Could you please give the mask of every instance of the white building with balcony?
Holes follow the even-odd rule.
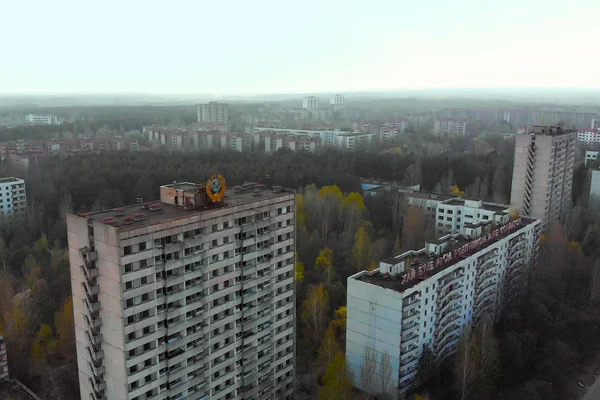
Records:
[[[391,360],[393,386],[406,393],[416,377],[418,361],[425,347],[429,347],[439,362],[455,353],[460,335],[467,324],[475,324],[485,313],[497,318],[506,302],[522,290],[529,266],[535,259],[539,243],[540,221],[523,217],[512,221],[501,219],[464,227],[460,234],[450,234],[428,243],[420,250],[410,251],[381,261],[377,270],[360,272],[348,278],[347,303],[346,360],[353,373],[354,385],[362,390],[361,369],[368,349],[375,350],[377,361],[372,394],[380,393],[381,356],[387,353]]]
[[[21,215],[25,213],[27,206],[26,196],[25,181],[21,179],[12,177],[6,177],[4,178],[0,178],[0,211],[3,216]]]
[[[228,190],[221,202],[211,202],[206,186],[189,183],[175,183],[160,187],[161,201],[82,215],[67,214],[67,223],[80,389],[82,398],[101,399],[292,399],[294,390],[295,351],[295,193],[281,188],[267,189],[264,185],[248,184]],[[221,190],[221,186],[210,185],[208,189]]]

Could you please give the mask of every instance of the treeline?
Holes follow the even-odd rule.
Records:
[[[8,251],[2,238],[0,242],[0,332],[5,338],[7,345],[10,376],[22,381],[43,398],[79,399],[78,385],[72,300],[70,296],[71,291],[68,252],[60,247],[58,242],[50,247],[46,236],[42,236],[32,247],[25,246],[13,252]]]

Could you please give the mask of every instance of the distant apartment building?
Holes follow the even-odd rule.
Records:
[[[355,132],[345,132],[336,136],[336,146],[341,149],[353,151],[364,149],[368,147],[372,140],[373,134],[369,133]]]
[[[228,124],[229,120],[228,111],[228,104],[211,101],[207,104],[202,104],[198,105],[197,110],[197,121],[200,123],[227,124]]]
[[[258,127],[253,128],[253,133],[256,134],[267,133],[283,135],[306,139],[320,139],[322,146],[337,146],[337,136],[348,132],[347,131],[333,130],[317,130],[295,129],[280,128]]]
[[[1,212],[3,216],[24,215],[27,207],[25,181],[21,179],[12,177],[7,177],[3,178],[0,178],[0,198]]]
[[[521,215],[529,216],[541,220],[544,227],[548,224],[559,220],[570,207],[571,203],[571,193],[577,132],[565,130],[559,126],[535,126],[525,134],[516,135],[515,150],[511,195],[511,203]]]
[[[343,108],[344,106],[344,96],[339,94],[335,94],[330,97],[330,105],[334,110],[338,110]]]
[[[600,199],[600,169],[596,169],[592,171],[591,183],[590,188],[590,199],[595,199],[596,203],[594,205],[595,207],[599,205]]]
[[[368,133],[380,134],[381,139],[387,139],[395,137],[400,133],[405,133],[408,129],[409,123],[408,119],[395,119],[393,120],[378,121],[362,120],[353,122],[353,130]]]
[[[584,164],[586,165],[590,162],[596,161],[600,152],[598,151],[586,151],[585,155],[585,159]]]
[[[56,125],[58,124],[58,120],[57,116],[53,115],[30,114],[28,114],[25,118],[27,124],[36,125]]]
[[[435,120],[434,125],[433,133],[439,135],[466,135],[466,130],[467,122],[464,120],[444,119],[442,120]]]
[[[250,183],[226,190],[224,178],[215,175],[205,185],[183,182],[160,186],[160,202],[148,203],[81,215],[67,214],[67,225],[80,391],[82,398],[100,400],[125,399],[292,399],[294,391],[296,322],[295,311],[295,194],[289,190]]]
[[[0,333],[0,383],[9,379],[8,361],[7,356],[7,349],[6,344],[2,335]]]
[[[317,110],[319,107],[319,98],[314,96],[303,97],[303,104],[302,108],[308,110]]]
[[[487,314],[496,322],[507,303],[524,291],[530,265],[534,262],[539,244],[540,221],[524,217],[511,220],[508,215],[494,216],[492,221],[462,226],[460,233],[446,235],[427,243],[421,250],[412,250],[380,261],[378,269],[356,273],[348,278],[347,294],[346,360],[352,373],[354,386],[375,395],[386,389],[392,394],[397,388],[404,395],[415,382],[420,357],[427,346],[439,364],[455,353],[464,326],[475,325]],[[381,388],[382,357],[385,353],[390,358],[392,382],[389,388]],[[361,373],[367,354],[374,354],[376,368],[366,388]]]
[[[378,196],[387,196],[400,194],[405,195],[411,193],[420,191],[420,184],[412,185],[407,185],[400,182],[378,181],[379,180],[365,179],[361,178],[361,188],[363,196],[369,196],[373,197]]]
[[[596,129],[588,129],[586,130],[581,130],[577,131],[577,138],[578,142],[586,144],[600,144],[600,130]]]
[[[436,208],[436,231],[439,233],[448,233],[455,234],[463,231],[465,227],[470,227],[482,223],[487,223],[504,219],[508,219],[510,215],[510,206],[492,203],[483,202],[482,200],[471,200],[460,198],[452,198],[439,203]]]
[[[591,120],[591,129],[594,130],[600,130],[600,118],[595,118]]]
[[[226,133],[230,132],[231,128],[230,124],[206,123],[195,123],[190,125],[188,131],[191,132],[217,132]]]
[[[261,150],[267,153],[273,153],[283,148],[294,151],[305,150],[303,151],[315,152],[317,148],[321,147],[321,141],[319,137],[314,138],[300,137],[282,134],[270,133],[254,133],[254,149]]]

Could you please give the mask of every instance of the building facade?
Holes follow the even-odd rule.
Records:
[[[600,130],[600,118],[596,118],[591,120],[591,129],[596,130]]]
[[[581,143],[589,144],[600,143],[600,130],[598,129],[588,129],[586,130],[579,130],[577,133],[577,140]]]
[[[335,94],[330,97],[330,106],[335,110],[339,110],[344,108],[344,96],[340,94]]]
[[[347,132],[337,136],[336,139],[337,143],[336,144],[337,147],[344,150],[355,151],[365,149],[371,142],[373,134],[369,133],[354,132],[354,133]]]
[[[498,218],[508,218],[510,214],[510,206],[483,202],[480,200],[469,200],[462,198],[454,198],[440,202],[436,208],[436,231],[441,234],[444,233],[460,233],[466,227],[481,223],[487,223]]]
[[[308,110],[317,110],[319,107],[319,98],[314,96],[303,97],[303,104],[302,108]]]
[[[346,131],[336,130],[319,130],[297,129],[278,128],[262,127],[255,127],[253,130],[254,135],[266,133],[290,136],[305,139],[320,139],[320,143],[324,146],[337,146],[337,136],[350,133]]]
[[[3,216],[8,216],[21,215],[25,214],[27,206],[26,196],[25,181],[21,179],[12,177],[8,177],[4,178],[0,178],[0,203],[2,206],[1,211]]]
[[[0,333],[0,383],[9,379],[7,352],[6,344],[2,335]]]
[[[426,244],[423,249],[404,253],[380,262],[379,268],[373,271],[363,271],[348,277],[347,304],[346,359],[353,374],[354,386],[374,394],[384,391],[393,392],[397,388],[405,394],[414,382],[420,357],[426,346],[432,351],[438,362],[455,353],[460,336],[465,326],[476,323],[486,314],[496,320],[507,302],[522,292],[529,265],[534,262],[539,244],[540,221],[523,217],[512,221],[496,218],[488,223],[464,228],[460,234],[448,235]],[[362,387],[361,370],[367,355],[374,352],[376,365],[371,387]],[[381,388],[381,356],[388,354],[391,364],[392,383],[386,388]]]
[[[591,162],[595,161],[598,157],[599,151],[586,151],[585,155],[585,159],[584,164],[586,165],[590,162]]]
[[[229,122],[228,117],[228,104],[224,103],[220,103],[211,101],[207,104],[198,105],[197,110],[197,118],[199,123],[226,124]]]
[[[527,133],[516,135],[514,164],[511,193],[511,203],[520,214],[542,220],[544,226],[558,220],[569,210],[571,203],[571,193],[577,132],[564,130],[561,126],[535,126]]]
[[[140,204],[118,209],[80,215],[67,214],[67,222],[80,388],[82,398],[103,399],[292,399],[294,390],[295,348],[295,193],[279,188],[270,189],[258,184],[248,184],[225,191],[224,180],[220,176],[203,185],[180,183],[162,186],[160,202]]]
[[[56,125],[58,124],[58,120],[57,116],[53,115],[52,115],[27,114],[25,118],[27,124],[38,125]]]
[[[592,173],[590,189],[590,199],[594,201],[596,206],[600,205],[599,200],[600,202],[600,170],[592,170]]]
[[[449,135],[466,135],[466,128],[467,122],[464,120],[445,119],[441,120],[435,120],[434,125],[433,134]]]

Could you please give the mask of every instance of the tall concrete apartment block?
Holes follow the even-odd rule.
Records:
[[[561,126],[533,126],[527,132],[516,136],[514,164],[511,195],[511,203],[520,214],[542,220],[544,226],[561,218],[571,205],[571,192],[575,150],[577,138],[577,132],[564,130]]]
[[[6,344],[2,335],[0,335],[0,383],[4,381],[9,379],[8,362],[7,357],[7,353]]]
[[[197,112],[197,118],[199,123],[228,124],[228,104],[224,103],[212,102],[207,103],[209,104],[204,104],[198,105]]]
[[[319,108],[319,98],[314,96],[303,97],[303,109],[311,110],[315,110]]]
[[[507,302],[523,291],[529,265],[534,262],[539,244],[540,221],[524,217],[512,221],[507,213],[494,215],[491,221],[465,226],[459,234],[450,234],[428,243],[420,250],[410,251],[381,261],[377,270],[360,272],[348,278],[347,305],[346,359],[352,372],[355,386],[370,393],[393,392],[398,388],[401,393],[406,393],[414,383],[421,354],[427,346],[439,362],[456,353],[458,342],[464,327],[469,324],[475,325],[485,314],[496,320]],[[381,357],[387,353],[391,362],[391,381],[388,388],[381,389]],[[371,379],[361,379],[361,372],[367,354],[375,354],[376,368]],[[362,386],[365,381],[372,383],[369,387]]]
[[[160,202],[139,204],[118,209],[80,215],[68,214],[67,220],[79,377],[81,397],[87,399],[292,399],[294,388],[295,348],[295,194],[283,188],[269,189],[261,184],[248,184],[224,191],[224,182],[215,184],[226,196],[218,203],[207,194],[214,184],[176,183],[160,187]]]

